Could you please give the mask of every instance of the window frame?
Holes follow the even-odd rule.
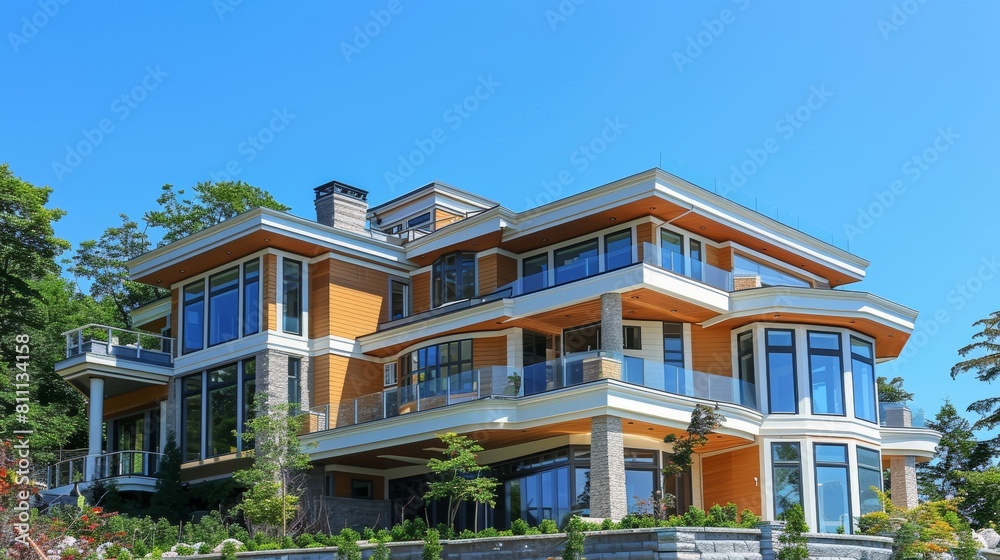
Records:
[[[603,257],[603,271],[606,272],[623,268],[634,264],[632,256],[634,246],[631,226],[623,229],[603,235],[603,242],[604,246]],[[627,262],[612,267],[610,260],[611,256],[610,244],[622,239],[627,239],[628,245]],[[617,236],[621,239],[610,239]]]
[[[302,360],[300,356],[288,355],[287,375],[289,414],[294,415],[299,415],[302,411]]]
[[[243,296],[241,272],[242,268],[239,263],[237,266],[222,270],[207,276],[206,291],[207,306],[206,319],[208,336],[206,341],[208,349],[238,339],[242,336],[243,323],[242,318],[242,302]],[[230,338],[213,341],[213,299],[217,296],[224,295],[236,291],[236,329]],[[232,274],[235,270],[235,286],[226,287],[224,283],[221,288],[213,288],[213,281],[224,274]]]
[[[189,374],[179,378],[181,430],[179,434],[182,462],[187,463],[228,455],[234,452],[227,452],[216,454],[210,453],[211,440],[209,427],[213,424],[210,417],[210,403],[212,391],[236,386],[236,412],[235,425],[237,430],[236,439],[236,454],[245,450],[242,435],[246,428],[246,424],[254,415],[253,403],[246,398],[255,394],[257,365],[255,356],[249,356],[235,361],[227,362]],[[191,424],[187,400],[196,396],[200,401],[198,419],[199,426],[198,443],[198,457],[191,457],[188,452],[188,447],[191,442],[188,436],[188,428]],[[230,367],[236,367],[235,381],[211,383],[209,375],[213,372],[220,371]],[[186,386],[197,379],[198,390],[190,389]],[[252,385],[252,390],[248,393],[248,385]]]
[[[553,286],[558,286],[591,277],[601,273],[601,265],[602,261],[600,247],[600,237],[593,237],[557,249],[553,249],[552,265],[554,273],[554,277]],[[558,264],[560,254],[568,253],[586,246],[592,246],[595,254],[593,258],[598,270],[592,274],[584,274],[580,277],[563,280],[560,280],[560,270],[568,266],[589,261],[591,258],[581,259],[582,252],[578,252],[571,263],[566,264],[562,266]]]
[[[181,323],[182,335],[181,348],[182,354],[188,354],[206,349],[206,338],[205,334],[207,318],[206,313],[206,285],[205,278],[201,278],[196,281],[184,285],[181,289],[181,301],[179,302],[182,307],[180,325]],[[188,312],[189,308],[195,305],[199,307],[200,318],[197,323],[197,333],[199,344],[197,347],[188,347],[188,340],[189,330],[194,330],[188,328]],[[200,287],[200,295],[194,296],[190,301],[188,298],[189,289],[196,286]]]
[[[845,417],[847,413],[847,407],[845,385],[843,334],[839,331],[826,331],[806,330],[806,341],[807,361],[809,369],[810,395],[811,413],[817,416],[834,416]],[[813,356],[832,356],[837,358],[839,365],[839,393],[842,412],[817,412],[817,401],[815,397],[814,369],[812,360]],[[834,335],[837,341],[837,349],[813,348],[811,344],[811,334]]]
[[[304,329],[303,320],[305,305],[304,263],[300,260],[283,257],[281,261],[281,293],[282,297],[281,304],[282,309],[281,318],[282,333],[302,336]],[[289,308],[289,286],[291,282],[286,271],[289,264],[296,266],[297,275],[294,288],[296,309],[291,314]],[[296,329],[289,329],[289,320],[294,316]]]
[[[882,511],[880,503],[878,507],[869,511],[865,511],[865,501],[863,498],[866,489],[861,487],[862,475],[862,470],[866,471],[869,473],[874,473],[879,482],[878,487],[879,491],[883,491],[883,480],[881,464],[881,454],[879,449],[875,448],[870,448],[857,444],[855,456],[857,463],[856,475],[858,479],[859,491],[858,497],[859,501],[860,514],[862,515],[876,511]],[[861,456],[862,452],[867,452],[874,453],[876,460],[875,464],[863,464]]]
[[[261,299],[262,273],[260,259],[256,258],[242,262],[240,266],[241,276],[240,295],[242,301],[240,333],[242,337],[251,336],[261,332]],[[249,315],[255,315],[255,327],[252,331],[247,329]],[[255,285],[255,293],[253,299],[249,298],[248,285]],[[256,266],[255,277],[251,277],[247,269],[252,264]]]
[[[850,334],[849,339],[852,383],[854,418],[877,425],[879,424],[879,419],[877,385],[877,378],[875,370],[875,347],[873,343],[856,336]],[[859,397],[858,384],[859,378],[855,362],[861,362],[870,368],[870,379],[872,395],[871,410],[873,418],[871,419],[865,418],[859,415],[859,410],[858,403]],[[854,346],[855,342],[862,344],[868,347],[870,351],[871,357],[867,357],[854,353]]]
[[[794,466],[798,473],[798,494],[799,498],[798,505],[804,507],[804,486],[802,462],[802,443],[797,441],[780,441],[771,443],[771,487],[773,514],[777,517],[785,511],[779,512],[778,497],[774,483],[779,479],[775,471],[779,468],[790,468]],[[796,446],[798,453],[798,458],[796,461],[776,459],[776,448],[779,446],[787,446]]]
[[[472,298],[476,296],[478,281],[478,260],[475,252],[465,251],[455,251],[439,256],[431,266],[431,284],[432,308],[437,308],[447,304]],[[445,281],[444,276],[448,271],[446,261],[449,257],[454,257],[455,298],[451,299],[446,299]],[[472,285],[461,284],[460,279],[464,278],[468,268],[471,268]]]
[[[796,330],[792,328],[769,328],[764,328],[765,364],[766,368],[768,389],[768,414],[799,414],[798,370],[796,346]],[[770,357],[772,352],[785,354],[790,350],[791,355],[792,377],[791,381],[793,392],[794,405],[792,411],[783,410],[779,411],[774,410],[774,404],[773,391],[774,387]],[[771,344],[769,334],[773,332],[788,332],[791,337],[791,346],[784,346]]]
[[[813,442],[814,484],[816,492],[817,532],[824,534],[821,527],[823,512],[819,509],[822,502],[819,497],[820,491],[819,468],[842,468],[845,476],[845,484],[847,500],[847,523],[843,525],[846,534],[854,534],[853,497],[851,475],[851,466],[849,449],[847,443]],[[843,449],[844,462],[823,461],[819,459],[819,447],[839,447]]]
[[[411,306],[411,286],[410,281],[392,277],[389,280],[389,321],[398,320],[412,315]],[[397,314],[395,307],[395,293],[394,288],[399,285],[403,288],[402,292],[403,300],[402,304],[403,308],[401,314]]]
[[[184,356],[206,350],[259,333],[263,330],[260,311],[263,307],[263,292],[261,288],[263,279],[263,265],[261,257],[269,253],[260,253],[254,256],[231,262],[208,271],[181,285],[174,284],[171,289],[178,289],[180,293],[176,311],[178,319],[178,354]],[[236,290],[236,303],[237,325],[235,337],[211,343],[211,280],[219,275],[232,272],[235,268],[237,277]],[[197,305],[201,316],[196,329],[192,329],[187,320],[189,309],[193,310]],[[250,310],[256,310],[256,331],[251,332],[246,329],[248,315]],[[247,281],[246,266],[256,264],[256,279],[251,282]],[[187,346],[188,337],[196,334],[201,344],[196,348]],[[201,295],[188,299],[188,294],[195,286],[200,286]],[[256,293],[252,299],[247,292],[247,285],[256,285]]]

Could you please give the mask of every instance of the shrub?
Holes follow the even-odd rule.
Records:
[[[725,507],[718,504],[713,505],[709,510],[706,525],[714,527],[736,527],[738,512],[737,507],[734,503],[730,502]]]
[[[376,537],[376,545],[373,550],[369,560],[390,560],[391,556],[391,552],[385,540],[379,537]]]
[[[858,528],[860,533],[867,535],[874,535],[891,532],[892,527],[888,513],[879,511],[865,514],[860,517],[858,521]]]
[[[526,535],[529,528],[529,524],[524,520],[519,518],[513,521],[511,525],[511,530],[513,535]]]
[[[223,544],[221,551],[221,556],[220,560],[235,560],[236,554],[237,549],[235,543],[231,541],[228,541]]]
[[[421,558],[424,560],[441,560],[441,554],[443,551],[443,547],[439,541],[439,532],[435,529],[428,529],[424,541]]]
[[[683,516],[683,525],[693,527],[702,527],[707,526],[708,517],[705,511],[692,505],[687,512]]]
[[[756,528],[760,524],[761,520],[754,512],[748,509],[744,509],[740,514],[740,521],[739,526],[742,528]]]
[[[785,532],[779,536],[779,542],[783,545],[777,555],[778,560],[808,560],[809,556],[806,537],[802,534],[808,531],[802,508],[798,503],[782,513],[786,523]]]
[[[338,541],[337,560],[361,560],[362,556],[361,549],[357,542],[361,536],[357,532],[350,528],[345,528],[338,534]]]
[[[554,520],[550,519],[544,519],[539,523],[538,527],[541,534],[552,534],[558,532],[558,526]]]
[[[584,524],[579,516],[574,515],[569,521],[566,528],[566,544],[562,556],[563,560],[584,560]]]

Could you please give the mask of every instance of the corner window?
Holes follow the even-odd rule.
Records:
[[[181,380],[181,411],[183,428],[181,432],[181,448],[184,461],[194,461],[209,457],[237,452],[243,447],[240,435],[253,415],[253,402],[256,368],[255,358],[245,360],[188,376]]]
[[[522,293],[529,293],[543,289],[548,286],[548,253],[544,253],[533,257],[525,258],[522,262]]]
[[[860,419],[875,423],[877,422],[876,388],[872,344],[851,336],[852,379],[853,383],[855,416]]]
[[[260,281],[259,260],[255,259],[243,264],[243,335],[245,336],[258,333],[260,329],[260,314],[259,310],[260,300]]]
[[[554,251],[555,283],[557,285],[599,274],[598,242],[596,238]]]
[[[621,231],[609,234],[604,237],[605,248],[604,246],[605,271],[608,271],[627,266],[632,264],[632,240],[631,229],[626,229]]]
[[[795,505],[802,505],[802,486],[800,445],[796,443],[773,443],[772,448],[772,487],[774,502],[775,518],[780,516],[791,507]]]
[[[808,351],[809,357],[812,409],[813,414],[844,415],[843,380],[843,371],[841,349],[841,338],[840,333],[808,332]]]
[[[408,220],[407,224],[407,228],[413,228],[427,224],[431,221],[430,213],[425,213],[423,214]],[[419,229],[426,230],[430,230],[427,226]]]
[[[842,526],[844,533],[853,533],[852,524],[847,449],[846,445],[838,444],[815,444],[816,478],[816,489],[818,516],[818,533],[837,533]]]
[[[204,281],[200,280],[183,288],[183,342],[182,349],[185,354],[204,348],[204,302],[205,290]]]
[[[864,448],[859,446],[857,452],[860,509],[861,515],[883,510],[876,490],[882,491],[882,475],[880,455],[877,450]]]
[[[238,451],[236,434],[238,425],[237,421],[238,387],[238,367],[236,363],[208,372],[207,429],[207,456],[214,456],[232,453]]]
[[[459,252],[442,256],[432,266],[433,288],[433,304],[435,308],[447,303],[472,298],[475,294],[475,254]]]
[[[475,373],[472,366],[473,354],[472,339],[428,346],[412,352],[402,358],[401,402],[409,402],[431,396],[446,395],[450,390],[452,394],[476,390],[475,385]]]
[[[233,340],[239,337],[239,266],[214,275],[209,278],[209,346],[215,345]]]
[[[766,345],[768,390],[770,413],[798,413],[797,387],[795,366],[794,331],[781,329],[765,329]]]
[[[739,378],[740,404],[756,409],[756,388],[754,359],[753,338],[752,332],[748,331],[737,335],[738,374]]]
[[[286,258],[283,262],[282,271],[283,301],[283,332],[298,335],[302,334],[301,318],[302,314],[302,263]]]

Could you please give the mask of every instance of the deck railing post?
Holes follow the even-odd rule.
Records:
[[[106,353],[111,355],[112,351],[111,347],[112,345],[112,328],[108,326],[107,333],[107,340]]]

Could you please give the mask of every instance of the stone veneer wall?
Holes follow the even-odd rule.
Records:
[[[289,354],[272,350],[267,350],[256,353],[256,376],[255,380],[257,393],[266,393],[271,401],[277,403],[288,403],[288,357],[296,357],[300,359],[300,393],[301,409],[306,411],[310,406],[310,394],[311,380],[310,359],[306,356]]]
[[[748,529],[708,528],[660,528],[611,531],[586,534],[585,555],[588,560],[680,560],[767,560],[775,558],[773,550],[761,546],[761,531]],[[495,560],[499,559],[540,560],[560,556],[566,542],[565,534],[554,534],[447,541],[441,541],[445,548],[441,558],[449,560]],[[809,534],[810,558],[823,558],[827,560],[888,560],[891,555],[891,538],[844,535],[823,535]],[[335,555],[335,548],[319,548],[294,551],[240,552],[237,557],[248,560],[327,560]],[[420,560],[422,543],[389,543],[393,560]],[[366,559],[371,556],[372,546],[363,545],[363,554]]]

